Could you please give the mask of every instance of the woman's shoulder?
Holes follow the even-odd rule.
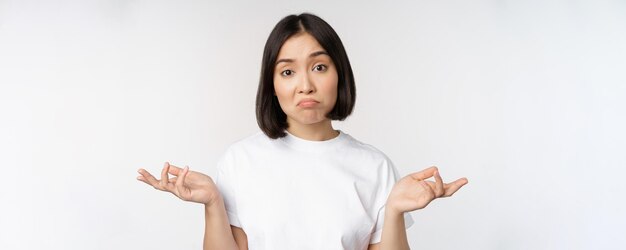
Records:
[[[269,142],[270,144],[270,138],[265,135],[262,131],[256,131],[237,139],[228,146],[226,147],[225,154],[233,153],[266,147]]]
[[[346,134],[348,138],[349,144],[348,142],[349,148],[348,146],[349,150],[355,151],[355,152],[360,154],[361,155],[367,155],[372,158],[375,159],[381,160],[388,161],[389,159],[385,153],[383,151],[369,143],[359,140],[348,134]]]
[[[259,146],[254,146],[255,144],[258,145],[263,138],[262,137],[264,134],[260,132],[255,132],[242,137],[238,138],[227,146],[225,148],[219,155],[218,160],[218,166],[231,164],[236,161],[236,159],[254,152],[257,150],[252,149]]]
[[[268,138],[263,132],[259,131],[255,131],[236,140],[229,146],[232,147],[240,147],[252,144],[256,144],[261,143],[265,141],[267,141]]]

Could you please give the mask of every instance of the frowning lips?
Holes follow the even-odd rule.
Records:
[[[298,102],[297,106],[312,106],[320,102],[316,100],[311,98],[304,98]]]

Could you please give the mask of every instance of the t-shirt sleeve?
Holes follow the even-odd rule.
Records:
[[[236,178],[232,153],[228,149],[220,158],[217,164],[217,171],[215,183],[224,201],[226,211],[230,225],[241,227],[241,225],[237,214],[236,193],[235,185]]]
[[[378,206],[379,207],[376,222],[370,238],[370,244],[378,243],[381,241],[383,225],[384,225],[385,207],[385,203],[392,189],[395,184],[400,178],[398,171],[393,164],[390,159],[386,158],[385,162],[383,164],[381,172],[380,180],[382,191],[381,189],[380,195],[377,199],[379,203],[383,203]],[[407,212],[404,213],[405,228],[407,229],[413,225],[414,223],[412,216]]]

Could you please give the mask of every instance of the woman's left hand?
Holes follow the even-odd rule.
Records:
[[[452,195],[464,185],[468,183],[467,178],[462,178],[450,183],[444,183],[438,171],[437,167],[431,167],[418,172],[416,172],[408,175],[399,180],[394,186],[387,200],[386,207],[387,210],[392,210],[398,213],[408,212],[423,208],[425,207],[433,200],[440,197],[448,197]],[[435,182],[426,180],[427,179],[434,176]]]

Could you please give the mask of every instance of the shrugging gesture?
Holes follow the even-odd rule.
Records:
[[[464,185],[468,183],[467,178],[461,178],[453,182],[448,183],[444,183],[438,171],[437,167],[431,167],[424,170],[407,175],[398,181],[394,186],[387,200],[386,209],[390,209],[399,213],[412,211],[426,207],[434,199],[442,197],[448,197],[452,195]],[[426,179],[434,177],[434,181],[430,181]]]
[[[162,170],[160,180],[157,179],[144,169],[139,169],[138,171],[140,175],[137,179],[159,190],[171,193],[183,200],[201,203],[209,206],[213,204],[221,198],[220,194],[216,186],[211,177],[201,173],[193,171],[190,171],[188,167],[182,168],[177,167],[166,162]],[[176,176],[172,178],[169,178],[169,174]]]

